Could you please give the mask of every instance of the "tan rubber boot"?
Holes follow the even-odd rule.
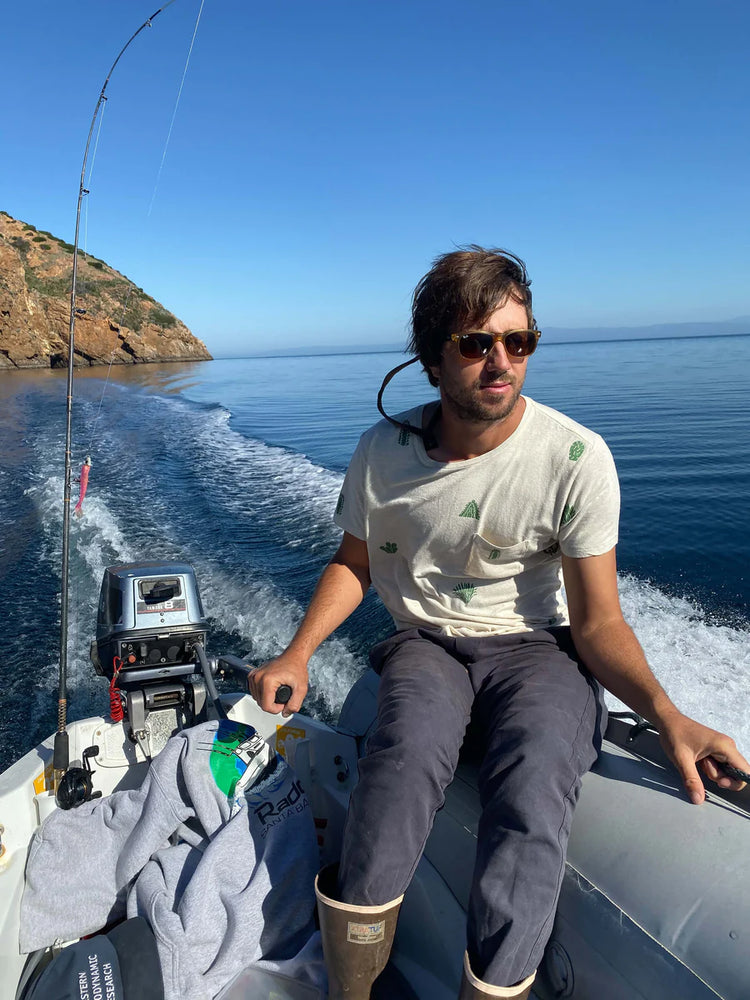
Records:
[[[499,987],[484,983],[475,976],[471,970],[467,953],[465,952],[462,982],[459,996],[459,1000],[482,1000],[482,998],[513,998],[513,1000],[528,1000],[536,973],[533,973],[519,984],[508,987]]]
[[[329,983],[329,1000],[369,1000],[372,984],[387,964],[393,941],[398,914],[403,897],[379,906],[358,906],[341,903],[334,898],[336,891],[337,865],[331,865],[321,870],[315,881],[315,887],[323,950]]]

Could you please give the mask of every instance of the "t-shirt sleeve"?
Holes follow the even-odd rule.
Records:
[[[365,482],[366,468],[366,445],[363,437],[361,438],[350,462],[337,502],[333,518],[335,524],[361,540],[366,540],[367,535],[365,494],[366,488]]]
[[[619,482],[613,457],[603,439],[597,436],[581,457],[564,504],[559,531],[559,542],[562,553],[573,558],[582,558],[606,553],[617,544],[620,504]]]

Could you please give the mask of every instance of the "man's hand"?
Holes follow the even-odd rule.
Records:
[[[369,562],[367,542],[345,531],[338,549],[319,580],[309,606],[295,635],[285,652],[253,672],[248,681],[249,691],[263,710],[276,714],[281,712],[286,718],[300,709],[308,688],[308,661],[322,641],[334,631],[362,601],[370,585]],[[284,684],[292,688],[292,696],[284,707],[275,703],[276,691]]]
[[[656,726],[665,752],[679,772],[691,802],[698,804],[704,801],[705,791],[698,769],[722,788],[741,790],[746,782],[728,776],[718,766],[717,762],[727,763],[744,771],[750,771],[750,766],[738,751],[732,739],[693,720],[679,712],[656,679],[633,632],[623,619],[618,597],[615,554],[614,549],[602,555],[583,558],[561,557],[573,639],[577,650],[584,663],[600,683],[628,706]]]
[[[287,717],[300,710],[303,701],[308,689],[308,677],[307,662],[295,656],[287,651],[256,670],[248,677],[249,692],[264,711],[276,714],[280,712]],[[283,685],[288,685],[292,690],[292,695],[285,705],[275,703],[276,691]]]
[[[705,789],[698,770],[698,766],[705,776],[723,788],[741,790],[746,782],[729,777],[720,768],[716,762],[727,763],[744,771],[750,771],[750,765],[738,751],[732,738],[711,729],[676,711],[668,720],[660,720],[660,740],[665,751],[679,772],[691,803],[700,804],[705,800]]]

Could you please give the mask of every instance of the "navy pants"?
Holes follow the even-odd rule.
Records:
[[[423,628],[400,632],[373,648],[370,662],[381,675],[377,723],[359,767],[359,780],[349,806],[339,877],[342,902],[377,906],[400,896],[408,886],[455,768],[470,717],[481,733],[484,752],[478,775],[482,810],[468,917],[468,954],[474,974],[491,985],[508,986],[522,980],[537,968],[551,931],[563,876],[567,843],[581,779],[597,757],[606,720],[600,687],[578,660],[567,628],[469,638],[445,636]]]

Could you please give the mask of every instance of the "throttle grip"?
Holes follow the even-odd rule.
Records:
[[[275,699],[274,698],[275,704],[287,704],[292,695],[292,690],[291,686],[284,684],[285,685],[280,685],[276,692]]]

